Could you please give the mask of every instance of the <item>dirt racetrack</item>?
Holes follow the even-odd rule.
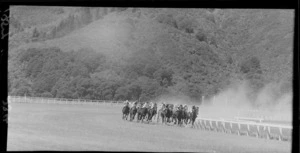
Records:
[[[8,151],[56,150],[65,151],[139,151],[172,152],[176,151],[230,153],[235,152],[239,153],[246,152],[275,153],[286,153],[291,152],[291,142],[262,139],[251,137],[234,135],[181,127],[164,125],[155,123],[141,123],[125,121],[121,119],[121,106],[108,104],[92,105],[85,104],[81,105],[77,104],[73,105],[69,104],[45,104],[23,103],[9,103],[12,109],[9,111],[8,126],[8,134],[7,147]]]

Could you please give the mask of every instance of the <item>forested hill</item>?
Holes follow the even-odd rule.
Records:
[[[294,12],[290,10],[258,10],[250,9],[246,10],[212,9],[167,9],[139,8],[71,8],[49,7],[45,8],[35,7],[17,7],[11,8],[11,18],[9,48],[9,94],[53,97],[126,100],[152,100],[165,96],[183,97],[187,100],[200,102],[202,95],[208,97],[218,93],[225,89],[233,83],[247,80],[251,86],[250,96],[255,97],[256,93],[266,85],[270,83],[275,83],[274,96],[292,91],[293,29]]]

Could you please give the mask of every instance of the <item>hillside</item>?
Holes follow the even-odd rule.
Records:
[[[248,93],[255,98],[259,91],[269,84],[275,84],[274,95],[280,96],[281,94],[291,92],[292,76],[293,26],[294,12],[289,10],[205,9],[178,9],[126,8],[53,8],[46,9],[21,7],[13,7],[12,14],[16,26],[12,28],[9,41],[10,46],[9,55],[9,94],[18,95],[30,94],[57,97],[104,99],[137,99],[144,100],[157,99],[164,96],[186,97],[185,99],[191,101],[200,101],[202,96],[209,97],[219,93],[233,84],[240,81],[248,81],[252,90]],[[28,20],[33,17],[36,20]]]

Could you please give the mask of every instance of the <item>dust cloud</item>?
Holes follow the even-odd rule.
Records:
[[[263,88],[256,92],[255,96],[254,98],[252,94],[250,97],[251,90],[247,81],[241,81],[233,85],[232,85],[218,94],[213,96],[209,98],[204,97],[204,101],[200,102],[192,102],[188,97],[183,95],[171,96],[166,96],[162,97],[157,101],[167,103],[178,104],[199,105],[200,112],[199,116],[204,118],[225,119],[233,119],[236,117],[259,118],[270,121],[280,121],[290,123],[292,120],[292,99],[293,95],[291,92],[287,93],[280,93],[279,84],[275,83],[271,83],[264,86]]]

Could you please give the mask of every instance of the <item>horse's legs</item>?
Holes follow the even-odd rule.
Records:
[[[151,122],[152,122],[152,119],[153,115],[151,113],[148,121]]]
[[[131,116],[131,121],[135,120],[134,119],[134,115],[136,114],[132,113]]]
[[[130,120],[128,121],[132,121],[132,113],[130,113],[129,116]]]
[[[152,121],[152,117],[153,117],[151,113],[150,116],[148,120],[148,121]]]
[[[142,124],[145,117],[142,113],[141,115],[141,122]]]
[[[137,115],[137,113],[133,113],[133,119],[131,120],[134,120],[136,115]]]

